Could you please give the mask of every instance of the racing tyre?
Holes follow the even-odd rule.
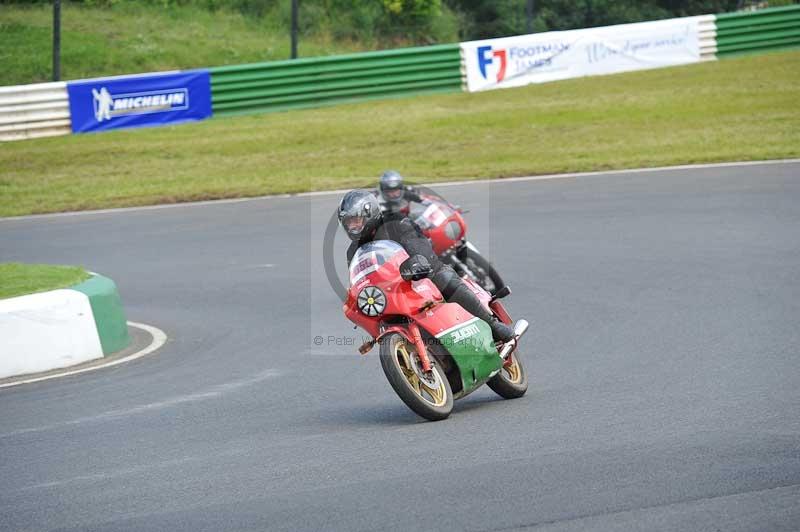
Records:
[[[512,399],[522,397],[527,392],[528,386],[528,378],[524,367],[515,350],[510,356],[512,361],[510,365],[502,368],[499,373],[490,379],[487,384],[492,390],[500,396],[506,399]]]
[[[415,346],[398,333],[392,333],[383,338],[380,345],[380,359],[383,370],[390,384],[400,398],[409,408],[422,417],[432,421],[442,420],[450,415],[453,405],[453,395],[444,371],[435,359],[431,357],[431,370],[427,373],[423,372]]]

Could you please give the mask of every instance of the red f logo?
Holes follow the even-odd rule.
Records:
[[[497,72],[496,80],[498,83],[504,80],[507,64],[507,59],[506,50],[498,50],[492,51],[492,46],[482,46],[477,49],[479,68],[484,79],[488,79],[486,66],[494,63],[494,58],[499,59],[499,64]]]

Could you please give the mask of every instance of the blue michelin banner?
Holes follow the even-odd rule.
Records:
[[[106,130],[171,124],[207,119],[212,115],[210,77],[208,70],[193,70],[173,73],[139,75],[76,81],[67,83],[73,134]]]

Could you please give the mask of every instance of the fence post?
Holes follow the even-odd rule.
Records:
[[[54,0],[53,7],[53,52],[52,56],[53,62],[53,81],[59,81],[61,77],[60,60],[61,22],[61,0]]]
[[[297,49],[298,33],[298,0],[292,0],[291,7],[291,58],[293,59],[297,58],[298,53]]]

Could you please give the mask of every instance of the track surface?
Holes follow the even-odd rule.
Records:
[[[133,530],[142,531],[454,529],[617,530],[799,530],[800,513],[800,163],[447,187],[439,191],[470,210],[472,240],[495,260],[515,291],[509,302],[512,313],[535,324],[523,345],[532,385],[525,399],[503,402],[487,388],[456,404],[454,415],[443,423],[424,423],[405,408],[386,383],[375,355],[360,359],[353,346],[328,345],[328,334],[361,341],[345,320],[319,266],[323,228],[339,197],[323,196],[0,222],[0,259],[82,264],[117,280],[131,319],[159,325],[171,338],[159,354],[108,370],[0,391],[0,530]]]

